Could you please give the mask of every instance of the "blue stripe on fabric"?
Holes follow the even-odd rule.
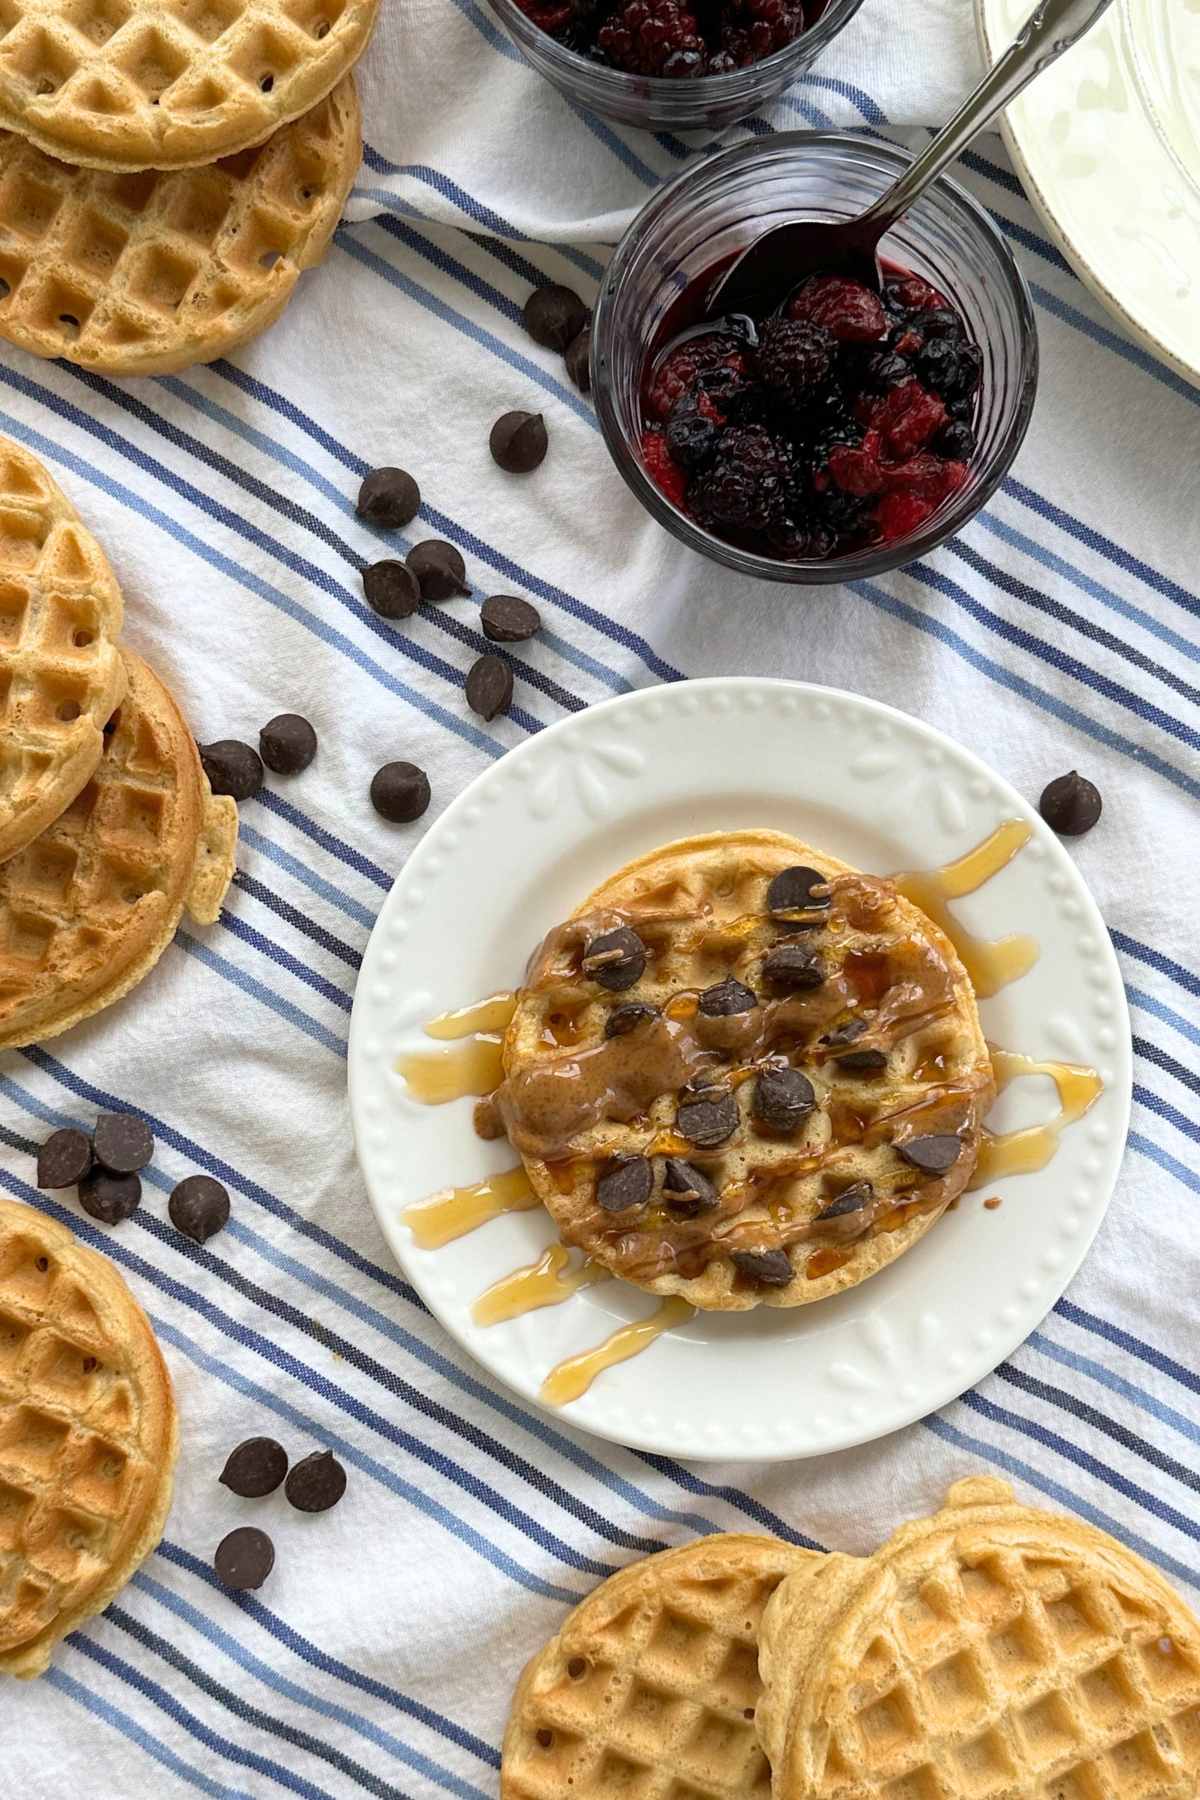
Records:
[[[502,265],[506,270],[534,288],[544,285],[548,279],[546,274],[504,239],[466,229],[460,225],[447,227],[445,223],[403,196],[384,188],[374,187],[354,187],[351,197],[368,200],[379,210],[401,216],[431,231],[451,229],[456,238],[464,239]],[[523,324],[523,308],[516,303],[509,302],[513,307],[512,320]],[[442,272],[453,272],[452,266]],[[371,222],[381,223],[377,217]]]
[[[1027,1341],[1028,1346],[1073,1372],[1086,1376],[1178,1432],[1194,1444],[1200,1445],[1200,1426],[1144,1389],[1130,1382],[1113,1370],[1047,1337],[1040,1331],[1034,1331]]]
[[[178,948],[288,1022],[314,1041],[344,1060],[348,1054],[348,1044],[319,1021],[260,982],[258,978],[233,963],[180,928],[176,933],[174,943]]]
[[[1131,1130],[1127,1138],[1128,1147],[1151,1160],[1195,1193],[1200,1194],[1200,1178],[1189,1168],[1179,1162],[1154,1142]]]
[[[234,914],[227,907],[222,909],[221,922],[230,933],[306,984],[315,992],[348,1015],[353,1003],[350,995],[334,983],[310,968],[284,948]]]
[[[231,1787],[215,1780],[188,1764],[133,1718],[59,1667],[54,1665],[42,1675],[42,1681],[68,1696],[96,1718],[113,1728],[171,1773],[214,1800],[255,1800],[244,1789]]]
[[[1063,1296],[1052,1310],[1071,1323],[1100,1337],[1177,1382],[1191,1393],[1200,1396],[1200,1375],[1170,1356],[1119,1326],[1103,1319]]]
[[[254,797],[254,801],[298,829],[320,847],[371,881],[386,893],[391,891],[397,872],[389,872],[278,794],[264,787]]]
[[[1127,1545],[1153,1564],[1193,1587],[1200,1587],[1200,1569],[1194,1569],[1142,1537],[1057,1481],[998,1447],[971,1436],[935,1413],[921,1421],[924,1427],[943,1440],[988,1462],[1050,1497],[1058,1504],[1082,1517]]]
[[[1194,1141],[1200,1144],[1200,1127],[1155,1093],[1135,1081],[1133,1088],[1133,1098],[1155,1115]]]
[[[142,1570],[132,1577],[132,1583],[250,1674],[298,1706],[305,1706],[364,1737],[437,1785],[465,1800],[487,1800],[481,1790],[373,1723],[370,1719],[297,1684],[265,1662],[184,1599]],[[110,1610],[108,1617],[115,1617],[115,1610]]]
[[[374,926],[374,915],[350,895],[248,824],[243,815],[239,820],[239,842],[265,858],[319,897],[368,930]]]
[[[289,902],[269,889],[262,883],[242,870],[237,870],[233,879],[236,886],[327,951],[356,971],[361,967],[362,954],[310,918]],[[246,842],[243,830],[239,835]]]
[[[1200,617],[1200,599],[1190,593],[1177,582],[1154,569],[1140,558],[1108,537],[1069,514],[1010,474],[1005,486],[1031,510],[1141,582],[1163,597],[1170,599],[1194,616]],[[1195,402],[1200,401],[1200,394],[1188,387],[1187,396]]]
[[[1132,1041],[1135,1052],[1200,1096],[1200,1077],[1186,1068],[1156,1044],[1135,1034]]]
[[[1131,987],[1126,984],[1127,999],[1137,1008],[1148,1013],[1169,1025],[1196,1045],[1200,1046],[1200,1030],[1186,1019],[1141,989]]]
[[[1200,1493],[1200,1475],[1175,1458],[1132,1431],[1120,1422],[1075,1395],[1041,1380],[1019,1367],[1007,1363],[999,1366],[995,1373],[998,1377],[1029,1397],[1055,1407],[1110,1439],[1124,1450],[1195,1493]]]
[[[1118,950],[1133,957],[1162,974],[1167,976],[1194,996],[1200,999],[1200,977],[1179,963],[1153,948],[1143,945],[1117,928],[1110,926],[1110,938]]]

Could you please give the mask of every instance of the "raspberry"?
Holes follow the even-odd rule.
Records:
[[[879,466],[881,443],[878,431],[869,430],[864,437],[861,446],[837,445],[829,452],[828,469],[834,483],[843,492],[862,497],[880,493],[888,483],[887,473]]]
[[[776,390],[792,405],[798,407],[805,404],[815,390],[828,380],[833,366],[835,343],[829,332],[820,326],[794,320],[770,319],[762,327],[756,361],[758,378],[769,388]]]
[[[909,275],[898,279],[890,280],[885,284],[886,297],[890,303],[906,311],[929,312],[933,311],[946,312],[952,311],[946,298],[920,277]]]
[[[737,339],[727,334],[714,333],[687,342],[670,354],[652,378],[646,402],[647,411],[656,419],[665,421],[677,401],[699,385],[701,377],[724,372],[740,387],[748,380],[746,360]]]
[[[824,327],[838,340],[844,342],[865,342],[882,337],[888,324],[880,298],[869,289],[845,277],[833,275],[817,275],[806,280],[789,304],[788,313],[791,319],[802,319]]]
[[[924,451],[903,463],[889,467],[883,471],[880,486],[896,492],[903,491],[936,505],[963,485],[967,478],[968,470],[962,462],[946,459]]]
[[[868,422],[880,431],[892,453],[899,458],[908,458],[924,447],[947,422],[946,407],[940,399],[926,392],[914,378],[889,390],[882,399],[870,405]]]
[[[686,477],[671,457],[663,433],[657,429],[643,432],[640,445],[643,463],[650,478],[671,503],[683,509],[686,490]]]
[[[932,503],[907,492],[894,492],[884,495],[876,510],[875,519],[881,539],[885,542],[895,541],[913,533],[927,520],[934,510]]]
[[[793,471],[790,456],[784,446],[761,426],[732,426],[724,435],[712,467],[693,481],[688,495],[698,516],[708,524],[741,530],[764,530],[782,517]]]
[[[575,14],[574,6],[567,0],[560,4],[537,5],[536,0],[517,0],[518,4],[534,24],[552,36],[561,36],[573,22]]]
[[[699,34],[696,17],[678,0],[631,0],[616,9],[597,33],[597,48],[613,67],[642,76],[703,74],[707,61],[707,47]]]
[[[710,72],[726,72],[729,68],[746,67],[792,42],[804,28],[805,21],[802,7],[787,0],[738,0],[738,4],[725,8],[720,36],[720,68],[716,67],[717,57],[710,60]]]

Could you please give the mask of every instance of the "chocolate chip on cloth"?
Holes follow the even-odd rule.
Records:
[[[398,529],[409,523],[419,511],[421,499],[418,483],[407,471],[391,466],[384,466],[371,471],[361,483],[356,508],[358,516],[377,526],[387,529]]]
[[[230,1215],[230,1200],[227,1190],[220,1182],[206,1175],[199,1174],[184,1178],[173,1190],[168,1203],[169,1216],[178,1230],[198,1244],[202,1244],[226,1226]]]
[[[44,1190],[53,1190],[76,1186],[91,1171],[93,1156],[91,1141],[84,1132],[75,1128],[61,1128],[53,1133],[38,1150],[36,1186]]]
[[[664,1199],[668,1209],[676,1217],[691,1218],[716,1209],[719,1205],[719,1196],[713,1183],[695,1165],[678,1158],[670,1157],[665,1160],[663,1183]]]
[[[895,1146],[900,1157],[913,1168],[928,1174],[942,1174],[954,1165],[962,1151],[963,1146],[961,1138],[955,1134],[932,1134],[912,1138]]]
[[[488,721],[508,712],[513,699],[514,677],[511,665],[499,656],[483,655],[468,670],[465,682],[465,696],[471,709]]]
[[[101,1168],[95,1168],[79,1182],[78,1193],[80,1204],[89,1216],[105,1224],[115,1225],[131,1217],[140,1204],[142,1192],[140,1177],[136,1174],[112,1174]]]
[[[217,796],[227,795],[238,801],[249,799],[262,788],[264,777],[262,760],[252,746],[239,740],[220,740],[210,744],[198,746],[201,763],[213,794]]]
[[[288,1469],[288,1457],[282,1446],[270,1437],[253,1437],[242,1442],[230,1453],[218,1481],[238,1497],[255,1498],[263,1497],[275,1491],[283,1481]]]
[[[647,957],[644,943],[630,927],[620,927],[590,940],[585,949],[581,963],[582,972],[610,991],[622,991],[634,985],[644,973]]]
[[[590,360],[592,331],[590,320],[567,348],[564,359],[567,373],[574,385],[585,395],[591,392]]]
[[[525,304],[523,315],[526,330],[538,345],[563,353],[585,326],[589,317],[588,309],[580,297],[567,287],[557,284],[547,284],[533,290]]]
[[[472,590],[466,580],[465,562],[455,546],[443,540],[426,540],[412,547],[405,559],[407,566],[418,582],[421,598],[434,602],[443,601],[455,596],[469,596]]]
[[[292,1506],[303,1512],[316,1513],[328,1510],[338,1503],[345,1493],[347,1478],[345,1469],[329,1450],[309,1454],[294,1465],[286,1478],[285,1495]]]
[[[364,593],[368,603],[379,616],[389,619],[405,619],[415,613],[421,600],[421,590],[417,577],[405,563],[395,559],[383,559],[366,567],[362,574]]]
[[[755,1081],[751,1115],[755,1120],[771,1129],[785,1131],[795,1130],[811,1115],[816,1104],[813,1086],[802,1072],[794,1068],[769,1066],[761,1069]]]
[[[274,717],[260,730],[260,754],[264,763],[276,773],[286,775],[300,773],[312,763],[317,751],[317,735],[311,723],[300,714],[284,713]]]
[[[604,1036],[609,1040],[627,1035],[641,1025],[659,1016],[658,1009],[651,1005],[640,1002],[628,1002],[614,1008],[605,1019]]]
[[[631,1157],[611,1164],[596,1182],[596,1201],[605,1212],[617,1213],[646,1206],[653,1190],[653,1170],[650,1161],[643,1157]]]
[[[543,416],[513,410],[501,416],[492,427],[489,438],[489,448],[494,461],[508,473],[529,473],[541,465],[547,453],[548,437]]]
[[[425,772],[416,765],[406,761],[396,761],[384,765],[376,771],[370,786],[370,797],[375,810],[391,823],[410,823],[422,816],[430,804],[431,788]]]
[[[748,1012],[759,1004],[755,993],[735,978],[731,977],[706,989],[699,994],[698,1005],[700,1013],[709,1018],[728,1017]]]
[[[1102,809],[1102,798],[1094,783],[1072,771],[1050,782],[1042,792],[1038,808],[1045,822],[1060,836],[1073,836],[1085,834],[1098,822]]]
[[[802,865],[795,865],[779,872],[769,884],[766,900],[767,911],[774,916],[829,910],[830,902],[827,877],[814,868]]]
[[[731,1261],[739,1272],[760,1285],[775,1287],[787,1286],[793,1278],[794,1271],[788,1254],[784,1249],[777,1249],[736,1250],[731,1253]]]
[[[727,1141],[737,1129],[740,1119],[736,1098],[731,1089],[705,1088],[693,1094],[681,1096],[676,1112],[676,1130],[690,1142],[701,1148],[713,1148]]]
[[[484,635],[493,642],[513,643],[525,641],[533,637],[541,627],[540,613],[528,601],[517,596],[497,595],[485,599],[481,608],[481,621]]]
[[[261,1587],[273,1568],[275,1560],[274,1546],[268,1535],[257,1527],[241,1526],[230,1532],[220,1543],[214,1557],[215,1572],[224,1586],[235,1591],[255,1590]]]
[[[93,1136],[93,1148],[96,1161],[109,1173],[119,1175],[137,1173],[149,1164],[154,1154],[154,1138],[149,1126],[141,1118],[128,1113],[102,1115],[98,1118]]]
[[[769,952],[762,962],[762,979],[771,986],[790,993],[811,990],[822,986],[826,979],[826,970],[821,960],[811,948],[801,944],[781,943]]]

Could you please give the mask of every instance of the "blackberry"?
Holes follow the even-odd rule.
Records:
[[[912,368],[905,358],[890,349],[875,352],[866,359],[861,371],[861,386],[876,392],[882,392],[903,382],[911,376]]]
[[[733,530],[764,531],[782,517],[793,473],[792,460],[786,446],[760,425],[734,426],[725,432],[711,467],[692,481],[688,496],[691,507],[703,523]]]
[[[824,523],[803,514],[787,514],[768,529],[767,538],[773,552],[782,560],[791,561],[825,560],[831,555],[836,547],[836,532]]]
[[[667,75],[667,63],[673,63],[673,73],[688,74],[703,73],[707,63],[707,47],[699,34],[695,15],[677,0],[629,0],[616,8],[597,34],[597,46],[611,65],[628,73],[646,76]],[[674,59],[694,56],[696,62],[685,67]]]
[[[749,379],[743,347],[737,338],[729,334],[713,332],[685,342],[667,356],[652,376],[646,401],[647,409],[654,418],[665,421],[678,400],[701,386],[715,398],[721,393],[732,395],[746,385]]]
[[[790,0],[738,0],[737,4],[723,9],[718,55],[722,58],[720,70],[713,71],[710,60],[710,72],[726,72],[728,68],[746,67],[791,43],[804,29],[803,7]]]
[[[665,430],[666,442],[673,458],[687,473],[697,473],[712,460],[722,436],[722,427],[699,410],[690,396],[684,396],[672,409]]]
[[[930,391],[943,395],[954,392],[959,385],[962,369],[958,344],[947,338],[936,337],[927,340],[914,358],[914,370],[924,385]]]
[[[756,361],[758,379],[768,388],[774,390],[796,407],[804,406],[811,395],[827,381],[833,369],[836,346],[831,334],[822,327],[799,321],[771,318],[763,326]]]
[[[975,449],[975,434],[968,423],[955,420],[943,428],[933,441],[931,447],[940,456],[957,461],[967,461]]]

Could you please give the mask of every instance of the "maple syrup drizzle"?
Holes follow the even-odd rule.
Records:
[[[523,1166],[519,1165],[472,1184],[443,1191],[406,1208],[400,1217],[411,1231],[415,1242],[422,1249],[438,1248],[507,1213],[531,1210],[540,1203],[530,1184]]]
[[[448,1049],[437,1051],[417,1051],[401,1054],[395,1065],[396,1071],[405,1079],[409,1096],[420,1104],[439,1105],[468,1096],[485,1096],[494,1092],[503,1078],[501,1036],[489,1033],[474,1035]]]
[[[603,1371],[644,1351],[663,1333],[692,1319],[696,1309],[677,1296],[671,1296],[646,1318],[620,1328],[596,1347],[566,1359],[552,1369],[542,1384],[539,1396],[546,1405],[561,1406],[580,1398]]]
[[[1059,1099],[1059,1114],[1045,1124],[997,1134],[984,1130],[976,1167],[967,1189],[972,1192],[1007,1175],[1035,1172],[1048,1165],[1057,1150],[1061,1132],[1087,1112],[1104,1088],[1098,1071],[1079,1064],[1050,1060],[1040,1060],[991,1046],[990,1051],[998,1094],[1017,1078],[1043,1074],[1054,1081]]]
[[[928,915],[950,938],[980,999],[990,997],[1028,972],[1041,954],[1036,939],[1020,933],[989,942],[968,932],[950,912],[948,903],[974,892],[1006,866],[1032,836],[1032,826],[1020,819],[1004,820],[988,838],[956,860],[932,870],[900,873],[891,878],[899,892]]]
[[[458,1039],[478,1033],[504,1032],[514,1016],[519,997],[514,990],[495,994],[476,1004],[440,1015],[426,1023],[423,1029],[428,1036],[439,1040]]]
[[[610,1272],[586,1260],[573,1268],[569,1266],[570,1254],[564,1245],[557,1243],[550,1245],[537,1262],[519,1268],[486,1289],[472,1305],[472,1319],[479,1325],[488,1326],[507,1321],[537,1309],[560,1304],[583,1288],[611,1278]]]

